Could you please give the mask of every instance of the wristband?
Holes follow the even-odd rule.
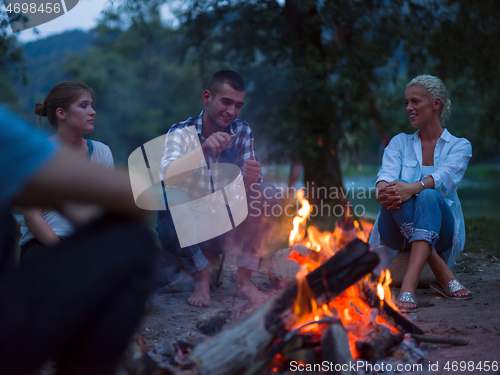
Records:
[[[425,185],[423,181],[422,180],[418,181],[422,184],[423,190],[425,190]]]

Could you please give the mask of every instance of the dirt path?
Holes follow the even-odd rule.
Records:
[[[473,374],[500,373],[500,263],[491,260],[480,254],[462,254],[454,270],[459,280],[473,291],[473,299],[468,301],[451,301],[440,297],[429,289],[420,289],[416,292],[420,309],[417,313],[408,315],[410,319],[425,331],[426,335],[468,340],[470,344],[466,346],[451,346],[432,344],[420,344],[426,355],[424,365],[432,364],[431,371],[425,372],[429,374]],[[236,254],[231,254],[226,260],[223,285],[212,292],[212,302],[209,308],[190,307],[186,302],[191,291],[170,293],[158,291],[150,298],[150,309],[140,325],[141,334],[149,349],[159,352],[172,341],[184,337],[197,335],[196,322],[202,314],[233,306],[242,311],[241,317],[250,311],[250,307],[240,298],[233,301],[232,290],[236,268],[234,263]],[[265,267],[263,271],[254,275],[253,280],[260,289],[272,293]],[[496,360],[499,367],[497,371],[485,371],[486,360],[491,365]],[[468,365],[463,369],[466,361]]]

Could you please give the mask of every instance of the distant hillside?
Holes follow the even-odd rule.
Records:
[[[16,87],[16,91],[19,95],[21,107],[24,113],[31,113],[35,103],[42,100],[51,88],[58,82],[73,78],[66,75],[64,67],[64,63],[68,55],[76,53],[83,53],[91,44],[93,37],[91,33],[78,30],[73,30],[32,42],[26,43],[23,50],[26,69],[27,84]]]

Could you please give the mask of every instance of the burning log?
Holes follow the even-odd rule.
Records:
[[[353,359],[349,347],[349,343],[347,334],[344,328],[341,324],[332,324],[322,333],[321,344],[322,346],[323,360],[330,362],[328,363],[343,364],[350,364]],[[348,367],[345,371],[341,369],[340,371],[330,371],[329,374],[350,375],[352,374]]]
[[[355,346],[357,351],[360,353],[361,358],[365,359],[373,363],[385,357],[393,347],[400,343],[403,339],[403,335],[400,333],[393,333],[390,328],[383,325],[374,325],[363,338],[356,340]]]
[[[359,296],[366,304],[373,308],[378,308],[380,316],[404,333],[408,333],[423,334],[423,331],[400,313],[392,308],[388,303],[381,301],[376,292],[364,282],[361,283]]]
[[[211,339],[195,347],[190,356],[191,361],[202,375],[209,375],[241,374],[253,364],[257,358],[265,352],[273,341],[282,339],[299,318],[293,311],[293,304],[298,295],[299,287],[296,281],[294,284],[253,312],[250,316],[218,334]],[[319,302],[336,297],[346,289],[372,270],[379,262],[378,256],[369,250],[368,245],[360,240],[356,239],[347,245],[322,265],[306,275],[305,280],[315,299]]]
[[[283,357],[289,360],[307,363],[316,363],[319,361],[320,335],[315,332],[310,332],[294,336],[281,350]]]

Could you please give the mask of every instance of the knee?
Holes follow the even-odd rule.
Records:
[[[156,229],[160,243],[160,244],[163,249],[167,249],[175,238],[176,236],[175,228],[171,214],[169,210],[158,211],[158,216]]]
[[[191,200],[190,198],[184,190],[179,188],[173,188],[175,189],[170,189],[166,190],[166,194],[167,200],[166,204],[167,210],[169,206],[170,207],[178,206],[178,205],[190,202]]]
[[[431,189],[424,189],[419,193],[417,197],[417,201],[429,201],[440,200],[438,199],[442,196],[435,190]]]

